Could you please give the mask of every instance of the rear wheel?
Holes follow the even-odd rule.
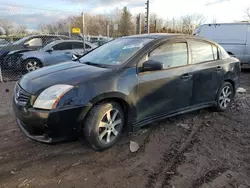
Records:
[[[25,72],[31,72],[35,70],[40,69],[42,66],[41,62],[39,60],[35,59],[28,59],[24,61],[23,67]]]
[[[224,111],[228,109],[229,108],[234,97],[234,90],[232,84],[228,82],[225,82],[220,88],[218,91],[216,99],[216,106],[215,106],[217,111]]]
[[[83,131],[86,139],[93,148],[97,150],[103,150],[108,148],[115,144],[119,138],[121,136],[124,124],[124,112],[122,108],[118,103],[114,102],[106,102],[93,107],[90,111],[84,123]]]

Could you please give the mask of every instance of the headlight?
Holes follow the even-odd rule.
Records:
[[[49,109],[55,109],[58,103],[65,93],[72,89],[74,86],[69,85],[65,85],[61,84],[62,85],[55,85],[48,88],[41,93],[36,100],[33,106],[35,108],[51,110]]]

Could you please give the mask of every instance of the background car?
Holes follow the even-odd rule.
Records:
[[[3,39],[0,39],[0,48],[9,44],[10,44],[7,40]]]
[[[53,41],[58,40],[65,40],[70,39],[66,36],[52,35],[31,35],[33,36],[28,36],[14,42],[1,48],[0,49],[0,65],[2,69],[8,68],[6,60],[9,59],[8,55],[11,55],[15,60],[14,55],[15,54],[26,51],[33,50],[37,50],[48,44]]]
[[[86,51],[84,53],[83,41],[77,40],[59,40],[52,42],[47,45],[39,50],[37,51],[27,51],[22,53],[14,54],[15,59],[14,57],[13,59],[10,55],[8,60],[6,60],[9,67],[13,69],[23,70],[25,72],[30,72],[45,66],[52,65],[63,62],[72,60],[73,53],[74,54],[78,56],[82,56],[85,53],[97,47],[91,43],[85,42],[85,49]]]
[[[119,38],[101,46],[82,57],[78,62],[68,62],[34,71],[24,76],[16,85],[14,93],[13,108],[20,128],[28,137],[45,143],[58,142],[84,133],[86,139],[93,148],[99,150],[107,149],[117,142],[124,129],[130,131],[160,119],[208,107],[213,107],[218,111],[224,111],[229,108],[239,85],[240,63],[238,59],[229,56],[227,52],[219,45],[211,41],[195,37],[175,34],[169,35],[152,34],[148,35],[131,36]]]

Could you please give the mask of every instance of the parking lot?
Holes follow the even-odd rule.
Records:
[[[41,144],[30,140],[20,131],[15,122],[11,108],[11,99],[14,82],[0,83],[0,93],[1,97],[0,106],[0,187],[96,187],[136,187],[141,188],[145,187],[196,188],[205,188],[209,187],[218,188],[224,187],[228,188],[233,187],[245,188],[250,187],[250,128],[249,124],[250,118],[250,70],[244,70],[241,76],[241,86],[248,91],[244,94],[238,94],[229,111],[222,113],[213,112],[209,109],[175,117],[151,125],[133,135],[123,137],[117,145],[103,152],[95,152],[86,145],[84,140],[54,145]],[[141,148],[135,153],[131,153],[129,149],[130,140],[138,142]]]

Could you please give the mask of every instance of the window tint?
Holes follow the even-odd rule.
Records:
[[[62,42],[64,43],[60,43],[54,46],[53,47],[54,50],[71,50],[72,48],[72,43],[68,42]]]
[[[73,45],[73,49],[83,49],[84,47],[83,46],[83,42],[74,42]],[[90,49],[92,47],[90,46],[89,45],[85,43],[85,47],[86,49]]]
[[[54,41],[59,40],[59,38],[53,37],[48,37],[44,38],[44,45],[46,45]]]
[[[83,42],[76,42],[74,43],[73,44],[73,49],[83,49]]]
[[[214,54],[214,50],[217,51],[217,49],[215,50],[212,45],[206,42],[194,41],[192,41],[191,45],[193,61],[194,64],[208,61],[212,61],[218,58],[218,55],[216,54]]]
[[[40,38],[34,38],[30,40],[29,40],[26,42],[25,43],[30,44],[28,45],[32,47],[33,45],[34,47],[38,46],[42,46],[42,39]]]
[[[166,68],[171,67],[176,67],[186,65],[188,64],[188,55],[187,44],[185,43],[174,43],[172,44],[166,44],[162,45],[151,52],[149,56],[149,60],[152,60],[164,63],[164,67]]]

